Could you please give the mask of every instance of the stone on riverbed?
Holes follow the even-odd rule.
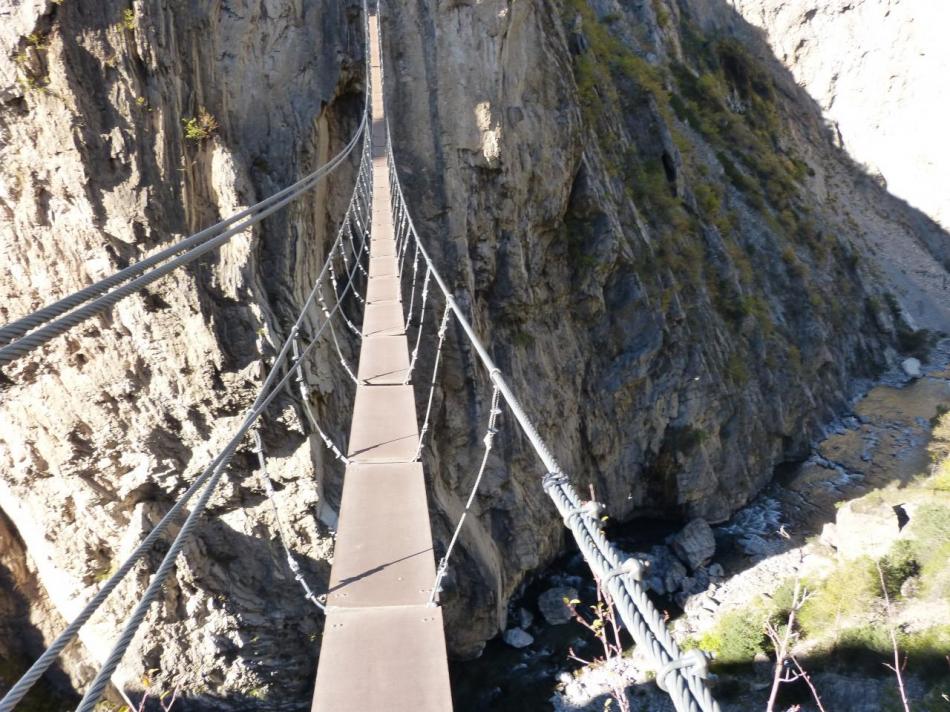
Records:
[[[530,645],[534,642],[534,638],[527,632],[520,628],[510,628],[503,632],[503,640],[510,646],[519,649],[524,648]]]
[[[558,625],[566,623],[572,619],[572,611],[565,601],[577,600],[578,593],[575,588],[559,586],[549,589],[540,595],[538,601],[538,607],[546,622],[550,625]]]
[[[915,358],[908,358],[901,362],[901,367],[907,376],[914,378],[918,378],[922,377],[921,362]]]
[[[708,523],[702,519],[695,519],[690,522],[679,532],[671,537],[670,542],[674,551],[681,560],[688,565],[691,570],[695,570],[710,560],[715,552],[715,541],[713,533]]]

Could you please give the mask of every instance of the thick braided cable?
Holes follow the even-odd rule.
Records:
[[[648,652],[658,670],[665,669],[681,656],[679,649],[665,631],[665,625],[660,614],[648,600],[639,582],[604,556],[600,550],[605,540],[599,521],[574,504],[574,494],[567,491],[570,487],[561,476],[547,478],[545,488],[574,537],[582,554],[596,577],[605,584],[624,623],[637,645]],[[673,669],[666,676],[667,688],[677,710],[681,712],[700,712],[704,710],[718,712],[719,708],[711,693],[698,676],[689,674],[688,669]],[[667,640],[662,641],[656,634],[656,628],[663,628]]]
[[[197,518],[203,510],[220,477],[241,440],[290,378],[292,371],[288,371],[278,381],[279,366],[285,362],[306,315],[313,306],[316,294],[327,272],[328,266],[325,262],[296,320],[275,361],[275,367],[268,374],[244,422],[232,439],[188,491],[189,497],[194,493],[203,481],[208,480],[205,491],[189,515],[137,607],[130,618],[119,640],[80,704],[79,712],[86,712],[95,706],[140,624],[152,601],[157,595],[179,552],[186,542]],[[304,358],[315,346],[328,322],[323,323],[300,357]],[[361,171],[371,170],[371,163],[365,150],[366,138],[364,133],[364,149]],[[351,274],[343,294],[351,288],[353,279]],[[355,192],[348,209],[353,207]],[[335,240],[342,241],[342,231]]]
[[[178,516],[196,493],[223,464],[227,452],[222,452],[214,459],[162,518],[120,567],[104,584],[78,615],[53,642],[0,701],[0,712],[11,712],[33,686],[55,662],[67,645],[78,635],[79,631],[104,602],[112,592]],[[299,330],[303,314],[312,306],[315,293],[325,274],[325,264],[301,312],[301,317],[291,330],[293,336]],[[278,372],[274,369],[260,390],[262,394],[272,386]],[[286,343],[274,362],[283,363],[290,348]],[[280,384],[287,381],[286,376]],[[256,412],[252,406],[251,414]]]
[[[486,433],[483,439],[484,446],[483,455],[480,466],[464,508],[448,545],[445,554],[440,561],[433,586],[427,605],[436,605],[436,600],[441,590],[441,583],[447,572],[450,559],[464,523],[472,505],[485,471],[490,453],[492,449],[494,438],[498,431],[496,427],[497,416],[501,413],[499,406],[499,398],[500,394],[498,386],[494,384]]]
[[[149,534],[146,538],[78,616],[0,702],[4,712],[12,709],[52,664],[62,650],[75,636],[81,627],[101,605],[112,591],[181,511],[193,495],[214,472],[219,477],[238,442],[242,439],[246,429],[241,429],[223,451],[213,461]],[[273,383],[280,370],[275,368],[268,375],[252,407],[245,422],[248,426],[255,421],[278,393],[289,377],[289,372],[277,384]],[[313,303],[314,295],[326,272],[325,263],[311,292],[275,362],[279,365],[285,362],[291,341],[299,330],[305,315]],[[361,171],[372,171],[365,131],[361,131],[364,138],[364,147]],[[197,512],[193,510],[172,546],[183,545],[184,534]],[[112,673],[102,670],[97,679],[101,678],[100,688],[91,704],[96,703]],[[205,503],[217,480],[213,476],[201,501]],[[304,356],[312,349],[324,327],[322,326],[305,351]],[[369,105],[367,100],[361,129],[366,127]],[[112,667],[113,672],[121,656],[121,652]],[[351,275],[347,289],[353,284]],[[157,575],[153,585],[160,582]],[[264,397],[270,387],[271,393]]]
[[[450,306],[446,304],[443,314],[438,333],[438,342],[434,358],[433,370],[432,374],[424,419],[420,432],[418,445],[413,461],[417,461],[421,458],[421,454],[424,446],[425,438],[429,428],[430,419],[441,356],[451,310]]]
[[[318,609],[325,613],[325,606],[311,588],[290,549],[287,543],[289,539],[286,533],[285,527],[276,502],[276,494],[273,484],[266,467],[266,461],[259,429],[255,428],[253,432],[254,444],[254,451],[258,457],[261,483],[272,509],[280,542],[285,555],[288,566],[295,578],[303,589],[305,598],[315,605]]]
[[[674,642],[671,646],[660,644],[671,642],[661,616],[646,596],[637,596],[629,576],[619,576],[622,570],[613,564],[621,558],[602,534],[596,537],[590,535],[592,546],[582,546],[580,539],[583,535],[572,527],[571,530],[582,550],[606,562],[606,568],[595,569],[595,573],[607,580],[622,620],[631,633],[647,631],[646,649],[650,650],[658,670],[663,670],[678,652]],[[418,234],[407,211],[410,230],[423,259],[433,270],[433,276],[473,347],[497,386],[524,433],[549,473],[564,480],[557,491],[573,511],[583,504],[534,426],[454,299],[419,239]],[[719,708],[706,685],[687,668],[673,668],[667,675],[668,680],[672,677],[671,696],[678,710],[700,710],[704,712],[718,712]],[[398,203],[406,205],[398,175],[395,183]],[[387,148],[391,164],[395,165],[390,138]],[[604,557],[603,550],[614,552],[610,558]],[[672,648],[674,655],[666,653],[667,646]],[[548,491],[557,506],[559,501]],[[658,637],[654,631],[663,631]]]
[[[185,253],[88,303],[0,348],[0,365],[5,365],[27,354],[93,316],[113,306],[118,302],[181,267],[193,262],[287,205],[312,187],[341,164],[355,144],[351,144],[350,149],[340,154],[305,181],[306,185],[272,203],[243,222],[194,246]],[[89,295],[76,296],[82,294],[82,290],[43,311],[43,324],[51,318],[48,314],[60,314],[69,309],[68,305],[78,300],[79,304],[89,299]],[[107,288],[100,289],[94,285],[89,290],[98,293]],[[33,314],[19,321],[33,321]]]
[[[145,615],[159,593],[181,550],[190,538],[191,533],[225,470],[239,443],[271,402],[276,398],[283,386],[291,376],[292,370],[275,382],[279,369],[275,367],[271,371],[260,391],[254,405],[235,435],[223,450],[207,486],[177,535],[149,585],[126,624],[113,649],[78,706],[76,712],[92,712],[102,695],[108,682],[132,641]],[[306,312],[303,308],[292,330],[292,337],[286,341],[276,361],[275,366],[286,359],[292,339],[300,328]],[[329,322],[325,321],[300,355],[301,359],[305,358],[312,350]],[[353,283],[351,279],[344,291],[348,291]],[[325,275],[326,263],[320,275]]]
[[[104,584],[78,615],[57,637],[53,642],[0,701],[0,712],[11,712],[33,686],[55,662],[65,647],[78,635],[79,631],[104,602],[112,592],[178,516],[191,498],[202,486],[220,461],[220,455],[192,484],[181,496],[113,575]]]
[[[365,113],[359,129],[344,150],[325,165],[291,185],[255,204],[179,242],[133,264],[93,284],[0,328],[0,345],[5,345],[35,328],[60,316],[89,300],[128,280],[179,253],[197,246],[214,237],[241,220],[260,212],[288,196],[292,199],[305,191],[330,172],[352,151],[366,126]],[[231,234],[236,234],[262,219],[258,217],[251,220],[240,230]]]

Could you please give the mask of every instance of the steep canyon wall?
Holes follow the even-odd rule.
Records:
[[[616,521],[641,515],[722,520],[765,485],[775,464],[802,455],[821,426],[849,402],[855,383],[895,359],[900,310],[869,240],[883,240],[929,259],[943,232],[888,193],[839,150],[816,105],[774,57],[760,34],[721,0],[414,1],[381,6],[390,118],[401,178],[422,237],[564,468],[584,491],[590,484]],[[200,10],[185,2],[7,2],[3,5],[0,247],[7,267],[0,282],[4,318],[15,317],[278,189],[339,150],[355,128],[361,106],[362,46],[358,6],[316,2],[221,2]],[[0,505],[24,547],[18,570],[37,590],[36,602],[69,617],[213,454],[251,400],[263,366],[309,286],[352,186],[351,165],[305,201],[191,270],[166,279],[10,370],[0,409]],[[195,707],[305,709],[321,624],[286,573],[250,453],[242,450],[199,533],[121,672],[125,681],[158,667],[164,685],[181,683]],[[543,468],[505,414],[502,431],[444,592],[449,640],[455,654],[472,655],[503,625],[509,595],[563,548],[563,527],[539,486]],[[434,534],[444,543],[461,510],[479,455],[490,386],[462,336],[449,333],[428,459]],[[341,472],[305,431],[289,396],[267,421],[264,434],[297,550],[314,580],[325,584],[332,545],[317,506],[338,501]],[[327,351],[313,359],[317,407],[336,440],[345,440],[351,387]],[[81,683],[147,574],[142,568],[65,667]],[[221,123],[216,137],[194,143],[181,130],[203,108]],[[923,289],[921,312],[943,315],[941,302]],[[429,373],[432,353],[424,351],[419,373]]]

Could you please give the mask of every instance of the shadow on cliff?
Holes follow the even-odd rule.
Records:
[[[31,622],[31,598],[36,598],[38,585],[27,564],[26,547],[12,523],[0,509],[0,698],[13,685],[45,648],[43,633]],[[61,709],[71,709],[79,699],[71,697],[69,679],[60,666],[56,664],[16,708],[24,712],[45,712]]]
[[[893,661],[890,651],[871,652],[865,648],[842,644],[829,653],[821,653],[799,658],[802,667],[808,672],[825,709],[860,709],[869,712],[880,712],[901,708],[896,681],[893,673],[884,666]],[[770,694],[774,669],[772,659],[746,665],[713,665],[712,692],[725,712],[765,708]],[[910,709],[938,709],[950,692],[950,667],[945,656],[936,652],[916,656],[908,661],[903,672]],[[817,708],[813,696],[803,678],[794,682],[781,684],[774,709],[816,712]],[[628,686],[627,693],[635,710],[650,710],[654,712],[672,712],[673,706],[668,697],[652,682]],[[584,711],[608,709],[610,696],[603,694],[595,697],[580,709]],[[512,712],[528,708],[502,703],[491,708],[500,712]]]

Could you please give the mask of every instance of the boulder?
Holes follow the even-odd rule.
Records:
[[[759,556],[763,556],[769,554],[769,546],[767,541],[759,535],[753,533],[749,533],[739,538],[736,543],[745,554],[752,557]]]
[[[901,367],[905,374],[911,378],[918,378],[922,377],[921,362],[915,358],[908,358],[901,362]]]
[[[830,522],[823,525],[820,535],[820,542],[826,546],[835,549],[838,547],[838,537],[836,525]]]
[[[550,625],[558,625],[566,623],[572,619],[572,611],[565,601],[577,599],[578,593],[576,589],[569,587],[559,586],[547,590],[538,597],[538,607],[545,621]]]
[[[884,502],[874,503],[863,500],[858,500],[844,505],[837,512],[835,526],[838,556],[843,559],[848,560],[866,556],[876,559],[884,555],[900,535],[901,522],[896,508]]]
[[[668,546],[662,545],[653,545],[648,553],[637,553],[636,557],[646,562],[648,574],[645,579],[646,585],[658,594],[672,594],[680,588],[682,580],[686,577],[688,573],[685,567],[674,554]]]
[[[663,579],[664,586],[667,593],[673,593],[680,589],[687,578],[687,568],[676,558],[670,560]]]
[[[528,633],[522,629],[517,627],[507,629],[503,634],[503,641],[510,646],[518,649],[527,647],[534,642],[534,638]]]
[[[517,614],[520,628],[527,629],[532,625],[534,618],[533,614],[523,607],[518,609]]]
[[[671,537],[670,542],[674,552],[691,570],[695,570],[710,560],[715,552],[715,540],[712,530],[707,522],[703,519],[695,519],[690,522],[679,532]]]

